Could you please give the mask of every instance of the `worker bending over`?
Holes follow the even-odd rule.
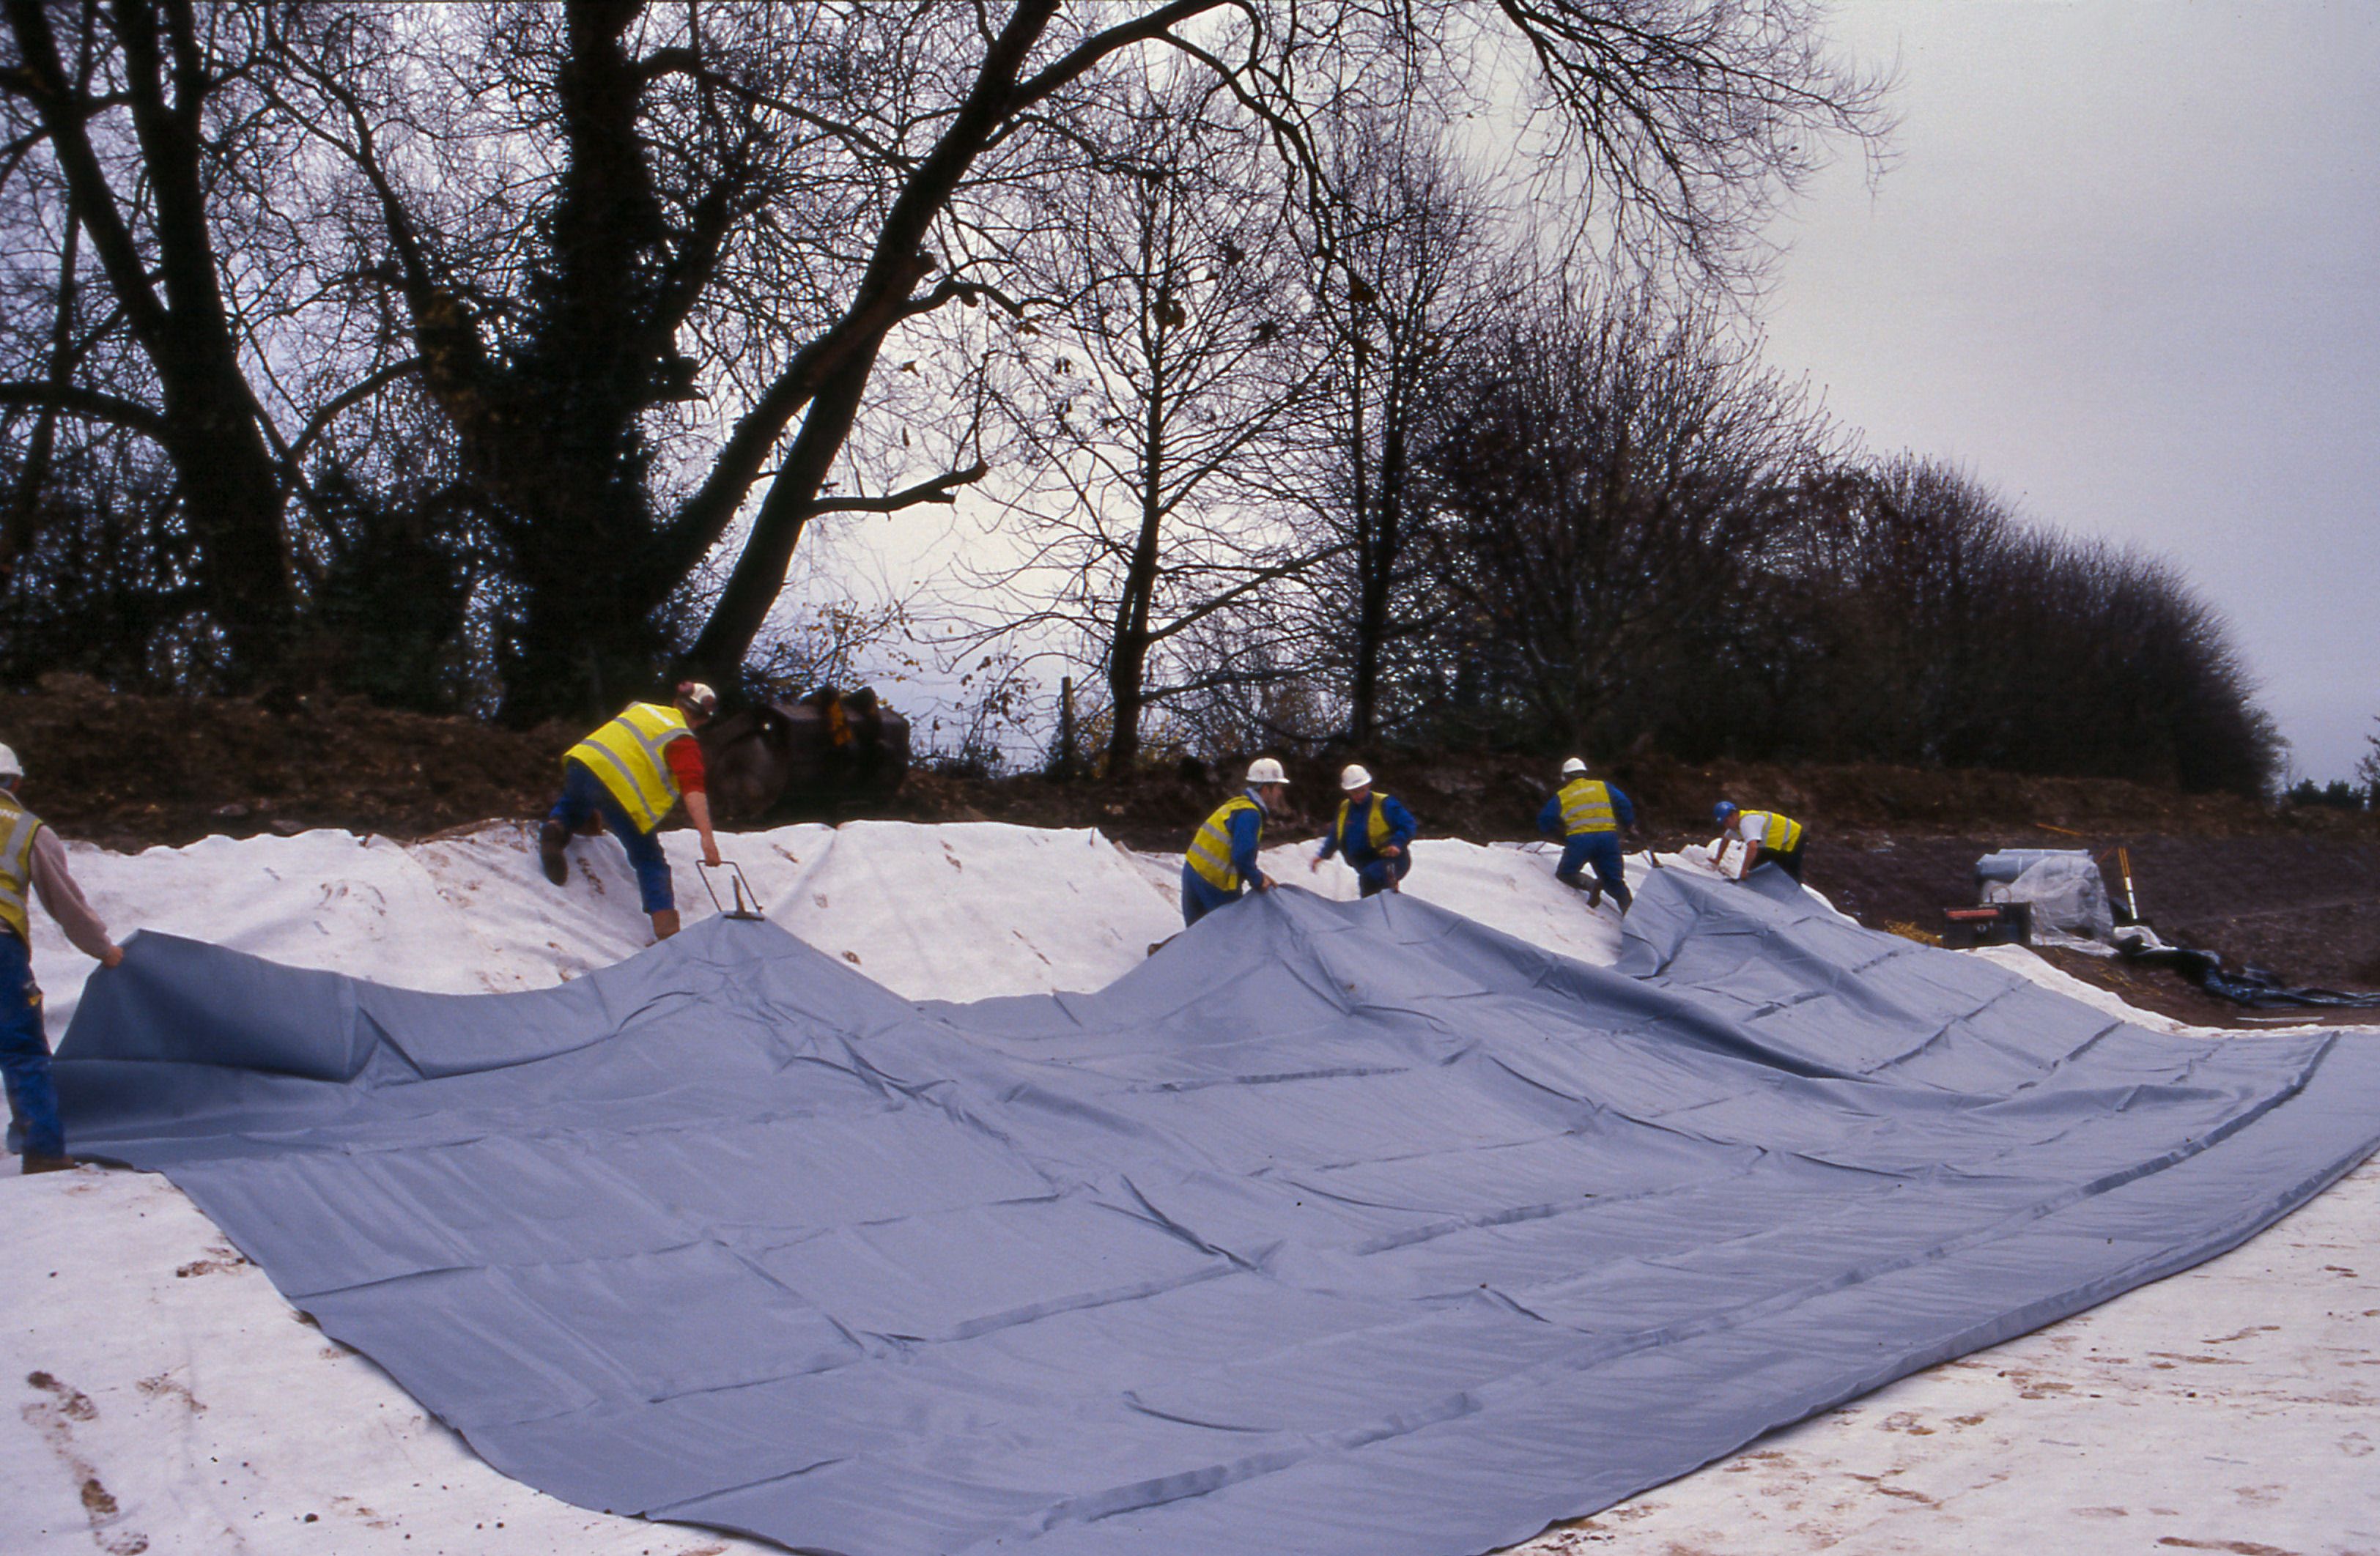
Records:
[[[1417,823],[1408,810],[1394,797],[1374,790],[1372,776],[1361,765],[1351,765],[1342,771],[1342,785],[1344,796],[1333,825],[1310,863],[1310,874],[1338,852],[1358,874],[1360,898],[1367,899],[1383,891],[1396,891],[1411,866],[1410,847],[1417,832]]]
[[[695,732],[716,712],[717,697],[709,685],[686,682],[677,687],[673,706],[636,703],[574,746],[565,754],[564,789],[540,832],[540,855],[546,877],[557,886],[567,884],[566,847],[573,835],[608,828],[620,840],[636,873],[643,911],[650,915],[655,939],[668,938],[680,929],[669,864],[657,834],[661,822],[681,800],[700,838],[703,862],[716,867],[721,862],[709,809],[704,762]]]
[[[10,1110],[9,1146],[22,1152],[22,1172],[29,1175],[75,1166],[66,1149],[42,1015],[42,998],[30,967],[29,903],[35,894],[72,944],[110,970],[120,966],[124,957],[70,875],[63,842],[16,795],[24,772],[12,749],[0,744],[0,921],[7,932],[0,935],[0,1068]]]
[[[1633,899],[1625,879],[1620,839],[1622,828],[1633,831],[1636,823],[1633,805],[1625,793],[1606,782],[1589,778],[1584,759],[1572,756],[1562,766],[1563,785],[1542,808],[1537,822],[1540,832],[1561,834],[1566,840],[1555,874],[1557,881],[1588,892],[1589,908],[1598,907],[1602,894],[1609,891],[1621,914],[1627,911]],[[1583,868],[1592,865],[1597,882],[1591,887],[1583,879]]]
[[[1767,858],[1799,884],[1803,878],[1803,853],[1805,833],[1802,824],[1779,813],[1765,811],[1741,811],[1731,801],[1720,800],[1714,809],[1715,819],[1723,830],[1718,841],[1722,847],[1730,835],[1741,838],[1745,843],[1744,875],[1763,858]],[[1714,848],[1714,860],[1719,850]]]
[[[1237,899],[1248,883],[1261,892],[1276,885],[1257,864],[1265,817],[1284,802],[1287,779],[1279,760],[1259,757],[1248,768],[1245,790],[1219,807],[1200,826],[1186,851],[1183,875],[1183,912],[1186,928],[1215,909]]]

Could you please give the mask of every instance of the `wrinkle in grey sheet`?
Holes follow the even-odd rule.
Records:
[[[965,1004],[905,1002],[768,924],[711,920],[631,960],[552,992],[484,997],[408,995],[152,935],[86,995],[55,1067],[79,1149],[167,1173],[332,1335],[364,1351],[504,1471],[582,1505],[716,1526],[815,1551],[1457,1556],[1587,1514],[1900,1375],[2046,1322],[2235,1246],[2380,1144],[2380,1031],[2210,1041],[2125,1027],[1982,961],[1864,932],[1765,871],[1740,887],[1663,871],[1637,897],[1616,970],[1578,965],[1402,896],[1342,905],[1281,890],[1212,916],[1104,991]]]

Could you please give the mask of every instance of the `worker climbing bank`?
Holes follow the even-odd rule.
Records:
[[[1625,877],[1621,843],[1621,833],[1635,830],[1635,812],[1631,799],[1614,785],[1590,777],[1585,759],[1572,755],[1561,767],[1562,785],[1547,802],[1536,819],[1539,831],[1563,837],[1563,852],[1554,873],[1558,882],[1586,892],[1590,910],[1598,906],[1607,892],[1623,915],[1633,900]],[[1597,878],[1591,886],[1584,879],[1584,872],[1591,866]]]
[[[719,699],[710,686],[693,682],[679,683],[670,706],[636,702],[565,753],[563,790],[540,830],[539,846],[542,869],[552,885],[567,885],[567,848],[574,836],[607,829],[619,840],[636,874],[643,911],[650,915],[656,939],[673,936],[680,927],[670,868],[657,832],[662,822],[681,801],[699,834],[702,860],[713,867],[721,863],[709,805],[704,761],[697,732],[716,712]]]

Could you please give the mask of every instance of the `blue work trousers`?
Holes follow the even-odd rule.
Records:
[[[549,815],[574,834],[589,830],[589,817],[600,814],[607,829],[620,841],[636,874],[643,911],[649,914],[670,911],[675,906],[671,871],[657,832],[639,831],[601,780],[581,762],[567,760],[564,790]]]
[[[1185,929],[1214,910],[1237,900],[1239,893],[1226,891],[1210,884],[1193,868],[1185,863],[1183,869],[1183,909]]]
[[[1597,832],[1572,835],[1567,839],[1555,876],[1569,886],[1579,887],[1582,869],[1591,865],[1603,890],[1610,896],[1624,914],[1633,900],[1625,877],[1618,832]]]
[[[64,1136],[51,1069],[51,1054],[44,1031],[41,994],[32,976],[28,945],[11,930],[0,929],[0,1068],[11,1114],[10,1142],[29,1154],[65,1155]]]
[[[1410,852],[1402,852],[1394,858],[1377,857],[1356,868],[1359,884],[1359,897],[1365,899],[1391,889],[1410,872],[1412,862]]]

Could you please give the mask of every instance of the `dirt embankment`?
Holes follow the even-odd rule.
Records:
[[[2120,782],[1867,766],[1688,765],[1652,754],[1599,767],[1636,801],[1645,837],[1663,848],[1708,837],[1714,800],[1784,810],[1810,825],[1809,883],[1867,923],[1939,928],[1943,907],[1973,900],[1973,862],[1998,846],[2130,847],[2143,915],[2163,933],[2311,983],[2380,987],[2380,819],[2324,809],[2282,809]],[[0,734],[28,766],[27,800],[65,834],[122,849],[327,826],[411,838],[489,817],[536,815],[552,802],[561,754],[582,730],[554,724],[527,733],[332,699],[164,699],[107,694],[93,683],[54,680],[42,691],[0,695]],[[1176,850],[1237,775],[1148,774],[1122,785],[1020,778],[976,779],[917,772],[895,799],[863,814],[929,822],[976,819],[1098,828],[1136,848]],[[1531,838],[1557,764],[1501,755],[1404,757],[1380,753],[1367,763],[1434,834],[1487,841]],[[2157,974],[2130,987],[2121,970],[2070,957],[2061,964],[2138,1000],[2202,1021],[2228,1011]],[[1336,804],[1339,758],[1292,762],[1293,828],[1319,829]]]
[[[0,742],[13,746],[28,774],[20,792],[61,833],[121,850],[186,843],[212,833],[237,836],[331,826],[411,838],[486,816],[533,814],[552,802],[560,754],[577,736],[555,726],[523,734],[470,720],[382,710],[358,701],[295,696],[275,706],[241,698],[177,699],[107,694],[94,683],[52,676],[49,690],[0,696]]]

